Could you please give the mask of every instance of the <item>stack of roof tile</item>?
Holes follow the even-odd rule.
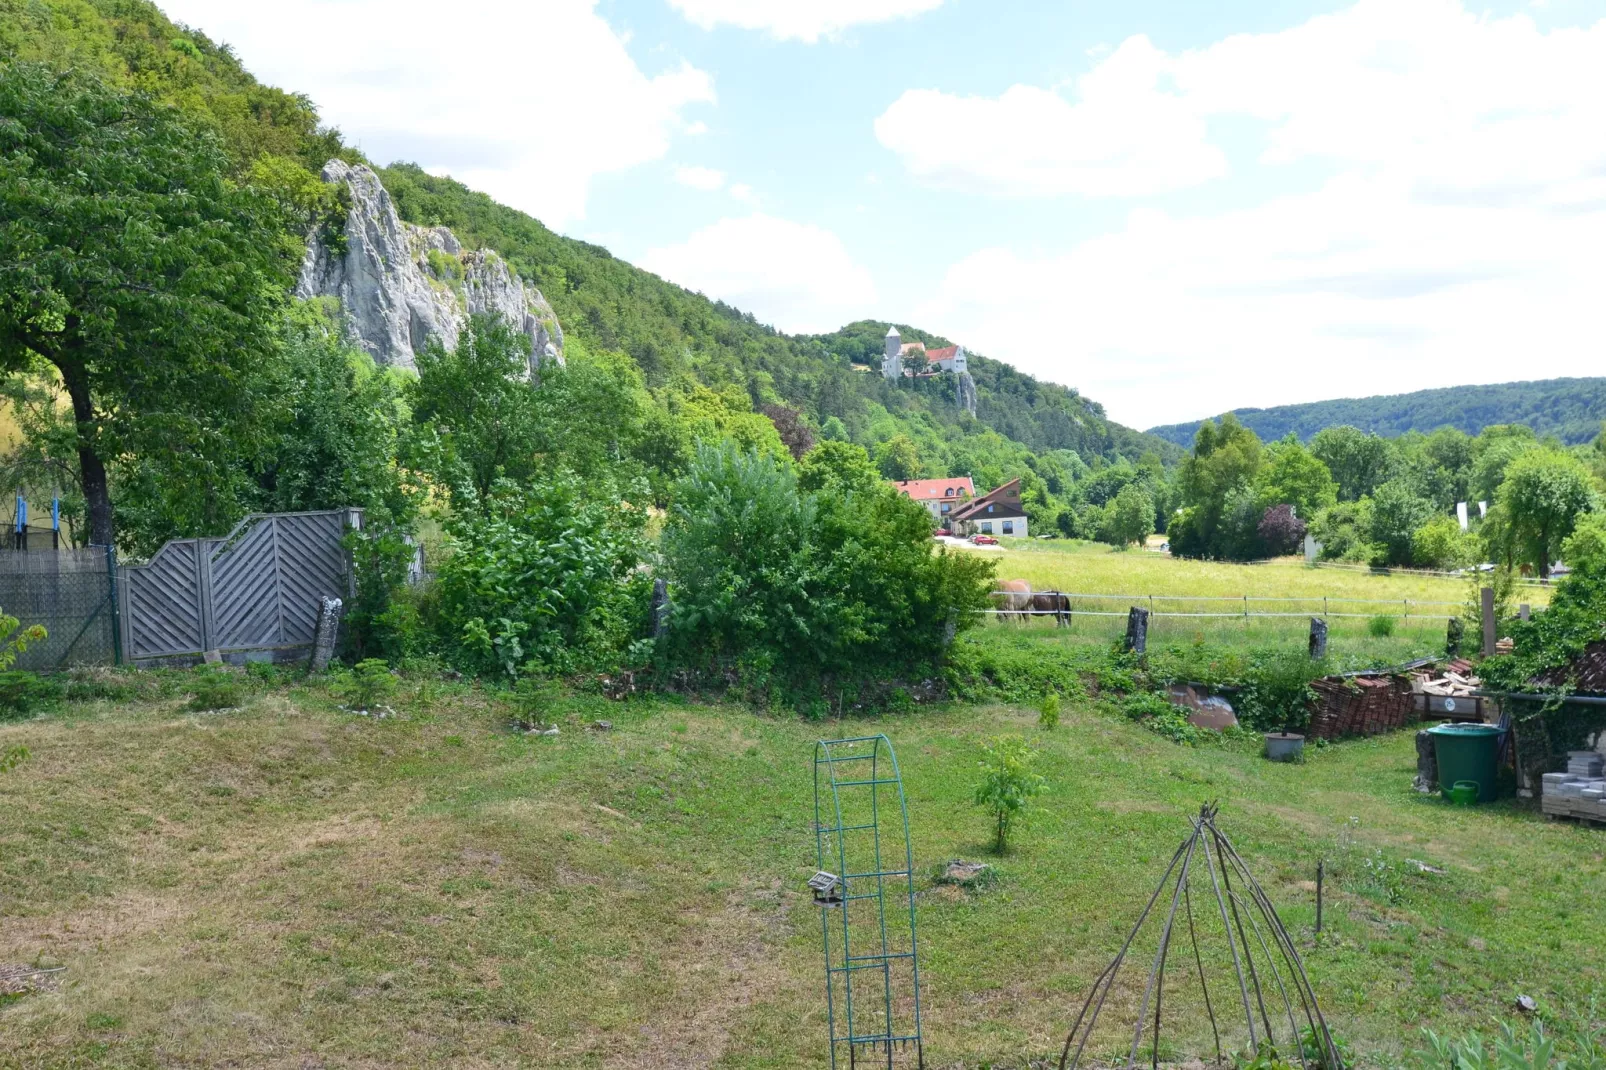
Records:
[[[1318,696],[1312,710],[1308,736],[1330,740],[1348,736],[1368,736],[1398,729],[1418,719],[1409,678],[1399,675],[1367,675],[1344,677],[1328,677],[1314,681],[1312,687]]]

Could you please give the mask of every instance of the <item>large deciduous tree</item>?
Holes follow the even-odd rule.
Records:
[[[207,527],[232,519],[236,486],[244,478],[236,459],[254,449],[266,421],[252,382],[276,358],[277,318],[295,263],[283,206],[266,192],[230,181],[227,156],[218,140],[171,108],[109,87],[92,74],[14,62],[0,67],[0,370],[17,373],[46,360],[59,376],[70,401],[76,430],[79,477],[93,543],[111,544],[115,535],[109,469],[132,461],[131,483],[161,468],[156,492],[192,498],[164,514]]]
[[[1496,499],[1508,518],[1510,535],[1521,558],[1533,565],[1541,577],[1549,577],[1551,565],[1564,540],[1572,534],[1580,516],[1595,507],[1595,497],[1588,470],[1583,463],[1569,453],[1549,448],[1534,448],[1519,455],[1508,465]]]
[[[1389,441],[1351,426],[1326,427],[1311,438],[1310,452],[1326,465],[1337,484],[1339,500],[1354,501],[1371,494],[1379,486],[1391,478],[1394,459]]]

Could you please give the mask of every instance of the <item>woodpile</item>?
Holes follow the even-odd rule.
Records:
[[[1406,676],[1389,674],[1331,677],[1315,680],[1311,686],[1318,696],[1312,708],[1308,735],[1312,738],[1332,740],[1348,736],[1369,736],[1398,729],[1418,721],[1412,683]]]

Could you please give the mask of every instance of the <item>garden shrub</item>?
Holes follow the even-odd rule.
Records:
[[[207,667],[194,670],[189,681],[189,690],[191,694],[190,708],[199,711],[210,711],[237,707],[242,703],[244,691],[240,681],[235,675],[223,669]]]
[[[1040,726],[1046,729],[1052,729],[1058,726],[1060,720],[1061,704],[1059,693],[1055,691],[1049,691],[1045,695],[1039,708],[1040,712],[1039,721]]]
[[[1367,633],[1374,638],[1387,638],[1394,634],[1396,622],[1392,616],[1387,614],[1380,614],[1372,617],[1367,621]]]
[[[27,671],[9,670],[0,673],[0,720],[16,717],[25,717],[42,706],[63,697],[64,690],[58,682]]]
[[[465,670],[480,674],[514,676],[526,671],[564,673],[611,666],[645,629],[650,580],[638,568],[643,559],[646,512],[608,478],[585,480],[565,471],[522,487],[500,484],[496,496],[474,509],[455,515],[446,526],[454,551],[441,566],[437,582],[436,625],[453,661]]]
[[[1281,651],[1260,654],[1252,658],[1243,674],[1243,683],[1234,706],[1241,726],[1259,731],[1281,731],[1302,732],[1309,722],[1310,707],[1316,696],[1310,683],[1329,672],[1329,665],[1322,661],[1313,661],[1302,651]]]
[[[1046,790],[1046,779],[1031,768],[1039,754],[1020,737],[1001,737],[983,744],[980,765],[983,774],[974,796],[974,803],[991,811],[994,822],[994,848],[999,855],[1007,851],[1008,837],[1015,824],[1028,814],[1032,798]]]
[[[801,491],[789,463],[727,444],[701,447],[686,477],[677,486],[663,541],[664,564],[672,585],[668,635],[660,656],[673,667],[716,672],[732,669],[752,692],[791,691],[802,704],[818,692],[934,673],[946,659],[954,636],[975,624],[992,585],[993,563],[973,554],[932,549],[930,514],[884,484],[835,486],[820,495]]]
[[[367,711],[372,709],[394,693],[397,684],[388,664],[383,659],[369,658],[359,662],[349,670],[341,673],[336,679],[334,689],[337,695],[344,699],[350,709]]]

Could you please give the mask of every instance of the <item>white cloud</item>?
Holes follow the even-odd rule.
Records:
[[[828,230],[760,214],[724,219],[693,233],[683,244],[650,250],[641,261],[642,266],[674,282],[736,306],[787,332],[814,332],[832,331],[842,324],[872,314],[877,297],[870,273],[853,259],[839,238]]]
[[[1351,8],[1275,33],[1234,35],[1202,49],[1172,55],[1157,49],[1143,36],[1131,37],[1078,81],[1075,103],[1052,89],[1017,84],[995,98],[963,97],[932,89],[908,90],[876,121],[879,141],[901,156],[910,173],[937,184],[978,192],[1024,194],[1146,195],[1190,186],[1227,174],[1226,157],[1209,139],[1209,119],[1244,116],[1264,123],[1267,165],[1317,157],[1341,163],[1407,168],[1447,192],[1497,187],[1525,190],[1563,178],[1585,183],[1584,189],[1550,191],[1563,198],[1599,192],[1600,130],[1606,127],[1606,26],[1541,33],[1526,14],[1498,20],[1468,13],[1457,0],[1363,0]]]
[[[1194,123],[1222,115],[1260,124],[1263,149],[1224,179],[1239,209],[1189,217],[1141,207],[1107,233],[1058,253],[1023,255],[1003,245],[975,252],[953,266],[916,321],[1105,401],[1114,417],[1138,427],[1202,416],[1226,409],[1445,385],[1599,373],[1606,330],[1597,308],[1606,283],[1606,24],[1541,32],[1528,18],[1472,16],[1453,0],[1364,0],[1350,8],[1278,33],[1233,36],[1199,50],[1171,57],[1129,40],[1082,81],[1077,103],[1043,101],[1049,91],[1017,87],[993,101],[952,103],[905,94],[877,129],[923,178],[964,188],[1014,194],[1154,192],[1210,177],[1208,133]],[[1316,189],[1283,187],[1285,162],[1317,160],[1329,175]],[[1086,134],[1078,152],[1043,149],[1032,133]],[[978,146],[968,143],[976,127],[1005,130]],[[958,123],[947,142],[916,133]],[[1137,132],[1120,132],[1120,115],[1129,116]]]
[[[793,39],[811,43],[856,25],[875,23],[916,15],[938,8],[944,0],[670,0],[671,5],[690,21],[704,29],[711,29],[723,24],[751,30],[762,30],[779,39]]]
[[[900,155],[911,174],[941,186],[977,193],[1126,195],[1151,194],[1189,186],[1227,173],[1222,151],[1207,142],[1206,122],[1177,95],[1159,87],[1168,59],[1143,37],[1131,38],[1080,81],[1080,102],[1073,104],[1052,90],[1022,85],[1013,86],[997,98],[963,97],[931,89],[908,90],[875,121],[879,142]]]
[[[675,133],[687,129],[686,107],[716,99],[709,74],[683,63],[650,77],[635,65],[622,40],[594,10],[596,0],[544,0],[530,5],[464,0],[447,9],[426,0],[163,0],[165,13],[235,47],[245,64],[264,81],[311,96],[325,119],[380,162],[408,158],[435,172],[443,171],[557,228],[584,218],[591,179],[665,156]]]
[[[729,192],[732,198],[747,205],[755,206],[759,203],[757,195],[750,185],[743,183],[736,183],[731,185]]]
[[[725,181],[725,174],[721,171],[699,166],[682,166],[675,169],[676,180],[683,185],[700,190],[710,192],[723,188]]]
[[[1320,189],[1212,218],[1180,219],[1148,209],[1133,211],[1125,228],[1050,257],[1024,257],[999,247],[978,252],[955,264],[915,320],[1106,403],[1113,418],[1141,427],[1210,415],[1229,409],[1460,384],[1599,373],[1606,328],[1597,311],[1606,276],[1598,251],[1606,244],[1606,202],[1585,213],[1557,211],[1540,204],[1423,203],[1399,177],[1341,176]]]

